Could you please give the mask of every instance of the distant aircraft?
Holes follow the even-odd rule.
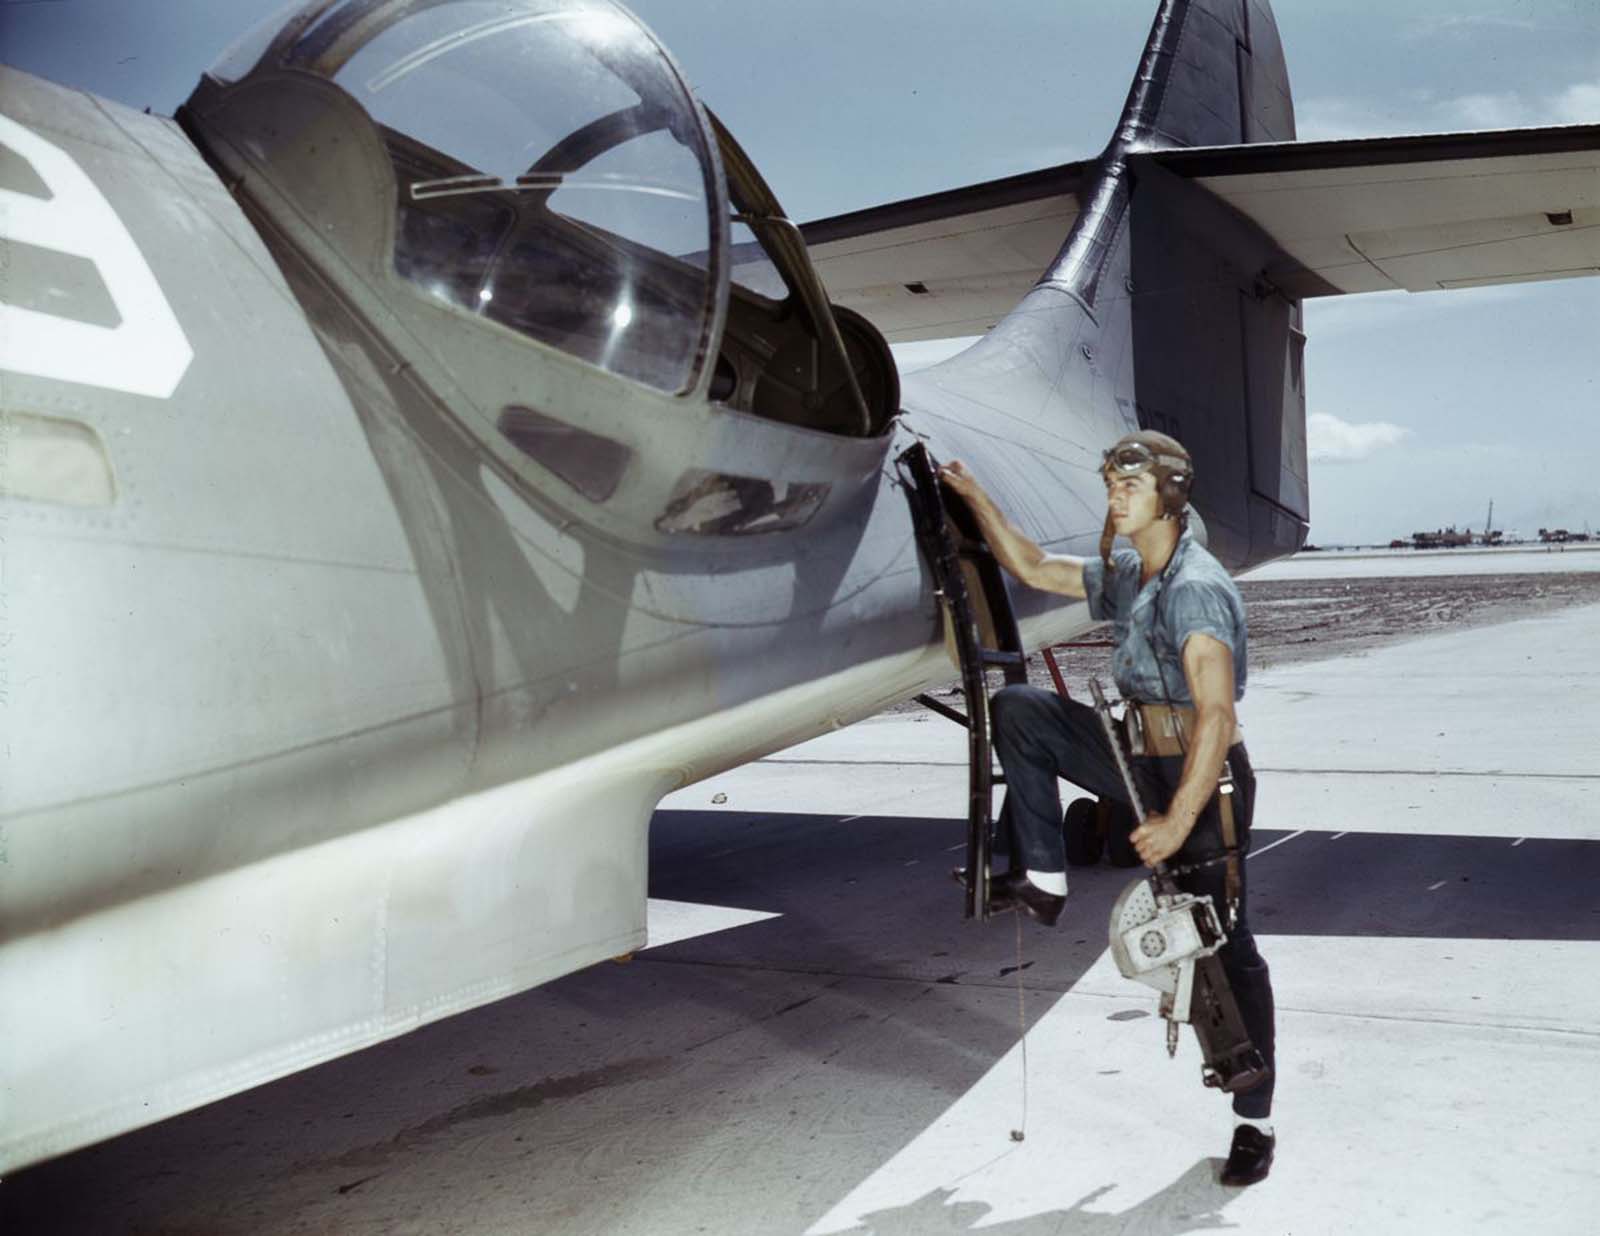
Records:
[[[651,34],[606,0],[317,0],[250,33],[206,74],[174,121],[0,70],[0,230],[3,234],[0,669],[7,760],[0,814],[0,1169],[12,1169],[216,1099],[635,948],[645,940],[647,822],[665,792],[875,712],[950,676],[936,605],[894,462],[911,442],[966,460],[1029,535],[1063,552],[1093,553],[1102,520],[1101,449],[1138,424],[1176,434],[1195,453],[1198,510],[1213,549],[1234,570],[1296,551],[1308,529],[1302,298],[1399,287],[1422,291],[1593,272],[1600,263],[1594,187],[1600,126],[1296,145],[1288,77],[1266,0],[1163,0],[1116,132],[1099,158],[796,227]],[[1025,593],[1015,600],[1028,646],[1066,639],[1089,622],[1082,605]],[[985,332],[964,354],[902,380],[885,342]]]

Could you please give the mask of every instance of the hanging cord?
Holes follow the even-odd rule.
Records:
[[[1021,1118],[1019,1127],[1011,1130],[1010,1137],[1013,1142],[1021,1143],[1025,1138],[1028,1115],[1028,1078],[1027,1033],[1023,976],[1023,941],[1022,914],[1019,910],[1012,913],[1016,924],[1016,942],[1017,962],[1015,972],[1018,1002],[1019,1036],[1021,1051]]]

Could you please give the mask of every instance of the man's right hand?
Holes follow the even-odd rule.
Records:
[[[939,469],[939,478],[971,505],[975,507],[978,499],[983,496],[984,491],[974,476],[959,459],[953,459]]]
[[[939,469],[939,478],[967,503],[976,518],[984,537],[1001,565],[1015,577],[1032,587],[1077,599],[1084,598],[1083,560],[1070,556],[1048,554],[1007,520],[974,476],[959,459],[953,459]]]

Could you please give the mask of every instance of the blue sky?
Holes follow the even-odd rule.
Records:
[[[737,133],[795,218],[808,219],[1088,156],[1105,144],[1156,7],[1152,0],[807,0],[637,0],[632,6],[673,51],[701,95]],[[1378,541],[1451,522],[1479,526],[1492,497],[1497,525],[1531,533],[1540,526],[1600,526],[1600,494],[1592,479],[1600,441],[1600,279],[1418,296],[1395,293],[1309,303],[1307,373],[1312,418],[1312,539],[1321,543]],[[1585,0],[1276,0],[1303,139],[1600,121],[1600,4]],[[245,0],[0,0],[0,53],[7,62],[136,106],[170,113],[226,44],[277,5]]]

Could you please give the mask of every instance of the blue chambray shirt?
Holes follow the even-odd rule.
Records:
[[[1192,706],[1193,702],[1180,658],[1184,643],[1194,633],[1204,633],[1231,647],[1237,700],[1244,696],[1247,670],[1247,639],[1243,602],[1236,585],[1222,565],[1185,530],[1166,568],[1146,585],[1140,586],[1141,560],[1132,548],[1113,551],[1114,570],[1108,584],[1104,562],[1096,556],[1084,562],[1084,583],[1091,617],[1113,622],[1116,645],[1111,663],[1114,680],[1123,699]]]

